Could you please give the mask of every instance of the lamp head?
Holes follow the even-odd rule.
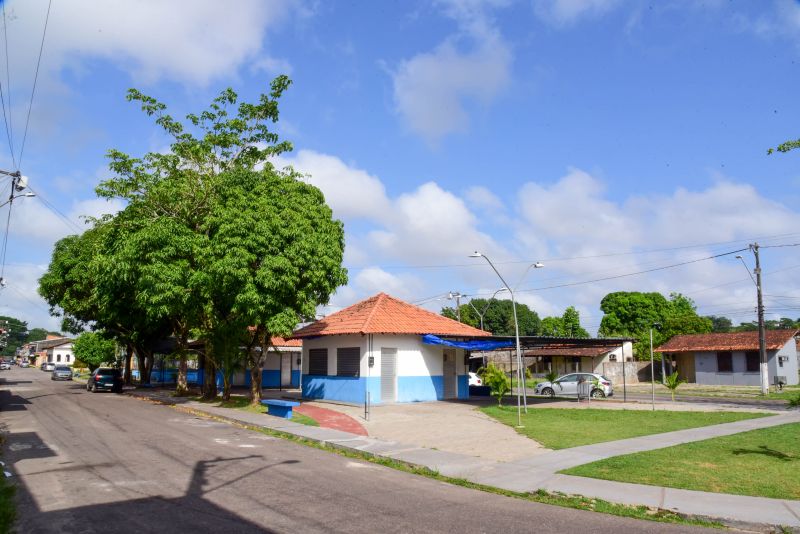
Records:
[[[476,251],[469,255],[469,257],[476,258],[484,256],[480,253],[481,252]]]
[[[533,264],[533,267],[537,269],[539,268],[543,268],[544,266],[544,264],[540,262],[537,261],[537,262]]]
[[[742,259],[744,258],[740,255],[736,255],[735,258],[738,259]]]

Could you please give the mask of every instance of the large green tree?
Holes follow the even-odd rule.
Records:
[[[0,349],[1,347],[0,355],[5,356],[13,356],[18,348],[27,341],[28,333],[28,327],[27,322],[10,316],[0,316]]]
[[[678,293],[672,293],[668,299],[658,292],[645,293],[637,292],[617,292],[606,295],[601,302],[601,309],[604,313],[598,334],[607,337],[631,337],[637,340],[633,347],[636,358],[645,359],[649,357],[649,329],[653,326],[654,345],[658,345],[678,334],[706,333],[712,331],[712,321],[708,318],[697,316],[695,303],[690,299]]]
[[[460,309],[461,321],[475,327],[480,327],[480,319],[473,306],[481,311],[486,308],[484,316],[484,329],[496,335],[503,336],[513,336],[515,332],[512,304],[511,300],[488,299],[475,298],[469,303],[461,305]],[[524,304],[516,303],[517,315],[520,335],[538,335],[541,327],[541,321],[537,313]],[[444,307],[440,313],[444,316],[453,319],[457,319],[456,309],[452,307]]]
[[[257,381],[253,388],[254,402],[260,395],[261,359],[271,334],[288,335],[301,317],[312,317],[316,306],[326,302],[336,287],[346,282],[346,272],[341,266],[344,242],[342,223],[333,219],[321,193],[292,170],[276,170],[268,159],[292,148],[288,142],[281,142],[268,126],[278,120],[278,100],[291,82],[282,75],[273,81],[270,92],[253,104],[238,102],[238,95],[228,88],[201,115],[188,115],[186,126],[167,115],[165,105],[132,89],[127,98],[140,104],[173,139],[169,151],[135,158],[116,150],[110,152],[111,168],[116,175],[96,189],[101,197],[124,199],[127,207],[109,222],[126,235],[124,241],[116,240],[109,268],[120,279],[133,279],[135,301],[152,321],[167,321],[176,340],[179,363],[178,394],[186,391],[187,344],[190,338],[204,339],[208,396],[216,395],[213,364],[223,372],[226,396],[229,392],[229,377],[235,367],[247,364]]]

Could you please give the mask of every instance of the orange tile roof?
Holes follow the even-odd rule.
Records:
[[[717,333],[682,335],[676,335],[663,345],[654,349],[654,352],[672,353],[683,352],[726,351],[742,351],[759,350],[758,331],[747,331],[745,332]],[[767,350],[779,350],[793,337],[799,332],[795,329],[790,330],[767,330],[765,337]]]
[[[613,351],[616,347],[551,347],[534,348],[523,352],[523,356],[530,357],[560,356],[567,357],[594,357],[601,356]]]
[[[287,339],[280,337],[275,336],[271,338],[271,344],[276,347],[302,347],[302,340],[298,339]]]
[[[490,336],[490,333],[464,324],[402,301],[384,293],[381,293],[343,309],[296,331],[292,337],[299,338],[332,335],[359,334],[426,334],[475,337]]]

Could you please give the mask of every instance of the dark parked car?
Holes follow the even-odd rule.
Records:
[[[119,369],[107,368],[98,368],[92,373],[87,382],[87,390],[94,392],[105,390],[110,390],[117,393],[122,392],[123,382],[121,371]]]
[[[57,365],[54,369],[51,376],[51,380],[72,380],[72,370],[69,366],[61,365]]]

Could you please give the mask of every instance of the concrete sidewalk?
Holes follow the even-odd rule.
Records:
[[[135,391],[131,395],[179,405],[220,418],[279,431],[345,449],[349,449],[429,468],[449,477],[462,478],[477,483],[517,492],[530,492],[541,489],[579,495],[630,505],[642,505],[672,510],[680,513],[754,524],[800,527],[800,501],[773,499],[696,491],[624,483],[556,474],[560,470],[605,458],[664,447],[778,425],[800,422],[800,412],[791,412],[758,419],[742,421],[554,451],[517,461],[502,462],[352,434],[335,430],[308,426],[282,419],[249,412],[213,407],[197,402],[174,398],[155,392]]]

